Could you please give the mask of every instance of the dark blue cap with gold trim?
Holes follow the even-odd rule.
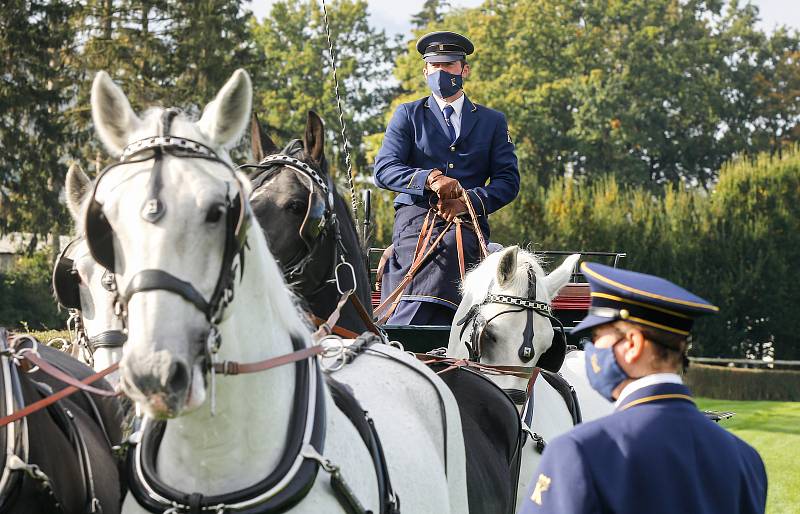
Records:
[[[416,44],[416,48],[426,62],[451,62],[461,60],[465,60],[467,55],[474,53],[474,46],[468,38],[460,34],[449,31],[439,31],[429,33],[421,37]]]
[[[688,336],[695,318],[704,315],[718,312],[718,307],[673,283],[660,277],[621,269],[595,263],[583,262],[580,269],[589,282],[591,291],[591,304],[588,315],[570,332],[574,334],[588,330],[601,325],[618,321],[627,321],[681,335]]]

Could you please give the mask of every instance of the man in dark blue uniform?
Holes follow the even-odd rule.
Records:
[[[592,331],[593,343],[587,341],[585,349],[587,373],[591,386],[610,400],[616,400],[616,411],[607,417],[583,424],[555,439],[547,446],[520,513],[618,513],[698,513],[764,513],[768,480],[762,460],[751,446],[708,419],[696,407],[689,391],[677,373],[682,364],[692,323],[696,316],[717,312],[717,307],[672,283],[657,277],[585,262],[581,267],[590,284],[592,301],[588,315],[572,332]]]
[[[389,124],[374,166],[374,179],[377,186],[400,193],[395,197],[395,220],[393,234],[393,251],[386,262],[381,289],[384,298],[393,291],[409,270],[423,221],[431,208],[440,214],[431,241],[439,234],[448,221],[467,212],[463,191],[476,212],[485,240],[489,237],[488,215],[512,201],[520,190],[517,160],[505,117],[502,113],[471,102],[463,92],[463,80],[471,73],[466,57],[474,51],[473,45],[465,36],[452,32],[434,32],[421,37],[416,45],[425,63],[423,74],[432,92],[431,96],[399,106]],[[388,321],[393,324],[450,325],[461,298],[459,290],[460,277],[454,230],[449,230],[433,255],[408,284],[396,309]],[[463,230],[463,242],[466,268],[477,263],[480,256],[477,237],[473,231]]]

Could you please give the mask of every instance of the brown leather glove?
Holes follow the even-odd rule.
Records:
[[[446,176],[439,169],[434,169],[428,176],[426,184],[428,188],[438,195],[441,200],[459,198],[463,191],[459,182],[455,179]]]
[[[445,220],[449,221],[453,220],[457,216],[467,212],[466,204],[459,198],[455,199],[441,200],[437,203],[437,208],[439,213]]]

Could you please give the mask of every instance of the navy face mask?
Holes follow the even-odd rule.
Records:
[[[624,339],[607,348],[597,348],[592,342],[586,341],[584,346],[586,371],[589,382],[592,388],[609,401],[614,402],[612,391],[622,382],[630,377],[625,372],[619,365],[616,359],[613,348]]]
[[[432,92],[437,96],[441,98],[448,98],[454,95],[463,88],[463,79],[461,75],[455,75],[442,70],[438,70],[427,74],[427,82]]]

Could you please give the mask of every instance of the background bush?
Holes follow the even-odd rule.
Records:
[[[758,401],[800,401],[800,371],[792,370],[773,370],[734,368],[696,364],[692,364],[684,377],[685,382],[696,396],[716,399]]]
[[[29,256],[20,257],[13,268],[8,272],[0,275],[0,326],[16,329],[48,329],[64,327],[66,317],[65,313],[60,313],[53,297],[50,281],[53,263],[52,253],[46,250],[37,252]]]

